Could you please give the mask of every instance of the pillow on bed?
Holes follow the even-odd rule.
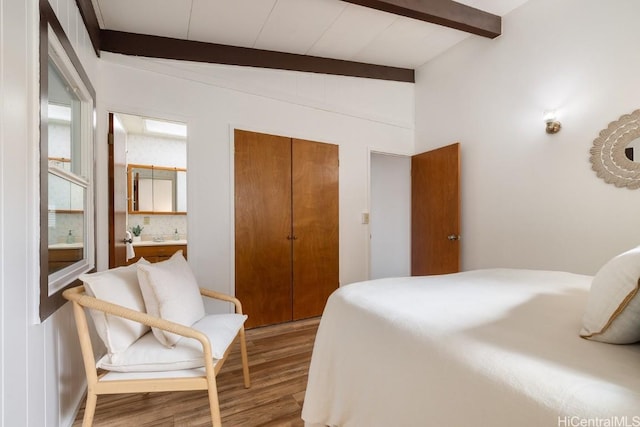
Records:
[[[136,311],[145,312],[145,306],[138,282],[137,273],[137,265],[149,264],[142,258],[135,264],[130,265],[90,274],[83,274],[79,277],[84,283],[87,294],[108,302],[126,307]],[[149,330],[148,326],[136,322],[95,310],[90,310],[98,334],[104,343],[111,358],[126,350],[129,346]]]
[[[138,279],[148,314],[187,326],[190,326],[205,316],[203,300],[194,276],[180,249],[167,261],[144,265],[138,265]],[[152,328],[154,336],[164,345],[170,347],[174,345],[181,339],[180,335],[161,330],[156,328]]]
[[[628,344],[640,341],[640,246],[615,257],[605,264],[597,273],[593,280],[583,321],[583,327],[580,334],[583,338],[614,344]]]

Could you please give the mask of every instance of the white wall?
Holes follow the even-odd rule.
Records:
[[[640,107],[640,57],[638,53],[640,2],[633,0],[619,0],[613,3],[596,0],[531,0],[503,18],[503,35],[492,41],[473,36],[418,70],[416,89],[416,140],[417,152],[460,140],[462,153],[462,221],[463,269],[497,266],[554,269],[593,274],[609,257],[640,244],[638,221],[640,193],[606,184],[590,169],[589,150],[593,141],[609,122]],[[544,132],[543,110],[558,108],[563,128],[556,136]]]
[[[0,0],[0,426],[56,427],[70,424],[84,388],[82,365],[78,357],[77,340],[69,307],[65,307],[42,324],[38,324],[39,272],[39,160],[38,110],[39,106],[38,65],[39,24],[37,0]],[[97,62],[73,0],[52,0],[53,7],[91,79],[95,82]]]
[[[339,145],[340,171],[340,280],[343,284],[365,279],[368,275],[368,228],[361,224],[361,212],[368,210],[368,167],[370,147],[397,152],[411,152],[413,148],[413,84],[282,71],[140,59],[104,53],[102,57],[99,111],[99,125],[105,130],[108,111],[136,114],[188,123],[189,138],[187,144],[189,261],[201,284],[221,291],[233,293],[234,250],[233,245],[233,180],[232,136],[234,128],[296,137]],[[105,131],[99,134],[101,154],[106,167]],[[103,204],[97,212],[106,211],[106,185],[99,197]],[[106,240],[106,218],[100,218],[102,241]],[[106,264],[106,245],[99,259]],[[99,171],[105,177],[106,169]]]

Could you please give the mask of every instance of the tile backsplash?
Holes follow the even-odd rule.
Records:
[[[156,214],[150,215],[146,215],[128,214],[128,229],[140,225],[143,229],[141,235],[143,241],[156,239],[173,240],[175,231],[177,229],[180,239],[187,239],[187,215],[160,215]],[[146,225],[144,219],[148,220]]]
[[[49,212],[48,243],[50,244],[69,243],[79,243],[83,242],[84,236],[84,215],[80,213],[71,213]]]

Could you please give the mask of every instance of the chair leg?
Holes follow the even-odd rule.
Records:
[[[97,395],[89,390],[87,393],[87,395],[83,420],[82,427],[91,427],[93,423],[97,401]]]
[[[208,393],[212,422],[213,427],[222,427],[221,417],[216,382],[214,377],[213,381],[209,381]]]
[[[249,389],[250,385],[250,378],[248,362],[247,349],[245,337],[245,330],[243,325],[240,330],[240,343],[242,363],[243,369],[244,387]]]

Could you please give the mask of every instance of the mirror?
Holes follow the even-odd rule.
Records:
[[[627,145],[624,150],[625,150],[625,156],[630,160],[636,162],[640,162],[640,138],[636,138]]]
[[[640,188],[640,109],[629,114],[623,115],[617,121],[611,122],[607,128],[601,131],[599,135],[594,141],[590,151],[592,168],[600,178],[617,187],[626,187],[630,189]]]
[[[128,209],[130,214],[186,214],[186,169],[180,168],[130,164],[128,168]]]

